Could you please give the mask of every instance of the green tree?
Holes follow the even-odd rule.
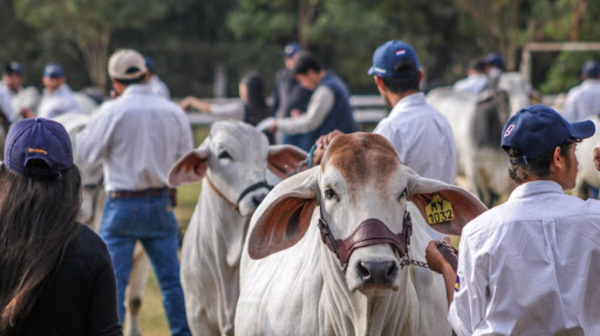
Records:
[[[88,0],[15,0],[14,4],[17,17],[24,22],[38,30],[39,34],[49,39],[56,38],[75,45],[83,56],[92,84],[104,90],[107,86],[107,75],[106,70],[111,34],[117,30],[126,28],[141,29],[149,22],[165,15],[169,8],[169,2],[164,0],[104,0],[100,1]]]

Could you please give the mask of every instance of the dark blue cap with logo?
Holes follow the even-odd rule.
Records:
[[[8,75],[17,74],[20,76],[23,76],[24,72],[22,66],[17,62],[11,62],[7,64],[6,64],[2,72]]]
[[[387,77],[404,78],[414,75],[419,72],[420,67],[416,52],[414,50],[410,45],[404,42],[395,40],[391,40],[377,48],[373,55],[373,64],[368,71],[368,75],[375,75],[381,77]],[[396,65],[401,62],[410,62],[414,64],[414,67],[409,67],[409,71],[403,71],[396,69]]]
[[[288,44],[284,47],[283,54],[285,58],[290,57],[301,51],[302,51],[302,46],[297,42],[293,42]]]
[[[510,162],[513,164],[525,164],[545,154],[553,152],[556,147],[562,145],[569,139],[582,139],[590,137],[594,134],[595,130],[594,122],[588,120],[580,122],[570,123],[566,120],[556,111],[551,108],[544,105],[534,105],[520,110],[508,120],[504,128],[501,143],[501,147],[511,147],[520,151],[523,155],[522,159],[517,162]]]
[[[583,65],[582,70],[582,75],[583,75],[589,78],[596,78],[600,76],[600,62],[599,62],[595,60],[589,60]]]
[[[65,129],[61,124],[51,120],[42,118],[37,118],[33,119],[24,119],[14,124],[10,129],[7,136],[4,152],[5,165],[11,170],[23,176],[52,177],[60,177],[61,173],[73,165],[73,155],[71,141],[68,134]],[[28,165],[34,158],[43,161],[46,165]]]
[[[61,64],[57,63],[49,63],[44,69],[43,76],[46,77],[56,78],[57,77],[64,77],[65,73],[63,68]]]

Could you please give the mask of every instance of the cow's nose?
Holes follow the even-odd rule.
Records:
[[[357,272],[361,278],[362,282],[366,285],[387,285],[392,284],[395,280],[398,271],[398,267],[396,263],[392,261],[362,261],[357,264],[358,272]]]
[[[257,207],[262,201],[263,201],[266,196],[266,194],[261,194],[263,193],[256,195],[252,196],[252,200]]]

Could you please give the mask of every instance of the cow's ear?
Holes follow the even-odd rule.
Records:
[[[467,223],[487,210],[487,207],[476,197],[465,189],[436,180],[421,177],[409,168],[404,166],[409,176],[408,183],[408,190],[410,199],[416,206],[431,227],[437,231],[446,234],[461,235],[462,229]]]
[[[269,146],[268,165],[269,170],[279,177],[282,178],[287,178],[296,168],[299,164],[307,158],[307,153],[295,146],[291,145],[276,145],[276,146]]]
[[[248,251],[251,258],[259,259],[293,246],[304,236],[309,226],[315,208],[317,204],[318,186],[316,181],[319,167],[315,167],[311,169],[295,175],[283,181],[274,188],[261,203],[254,214],[250,225],[251,229],[248,240]]]
[[[168,182],[171,187],[175,188],[183,184],[198,182],[206,175],[208,164],[209,153],[207,147],[202,147],[190,151],[183,155],[171,168],[168,174]]]

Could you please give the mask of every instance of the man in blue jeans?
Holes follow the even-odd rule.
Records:
[[[179,276],[179,263],[177,254],[178,242],[177,222],[173,212],[173,202],[171,190],[167,186],[167,172],[176,160],[193,147],[191,130],[183,111],[177,105],[154,94],[146,84],[147,71],[144,59],[138,52],[125,48],[114,53],[109,60],[108,70],[117,98],[104,104],[86,130],[78,136],[76,150],[81,159],[89,163],[101,161],[104,168],[105,186],[108,196],[102,221],[100,233],[107,245],[113,261],[117,283],[119,317],[123,322],[125,292],[133,262],[133,253],[136,242],[141,241],[152,262],[164,298],[163,303],[173,335],[190,335],[187,323],[182,289]]]

